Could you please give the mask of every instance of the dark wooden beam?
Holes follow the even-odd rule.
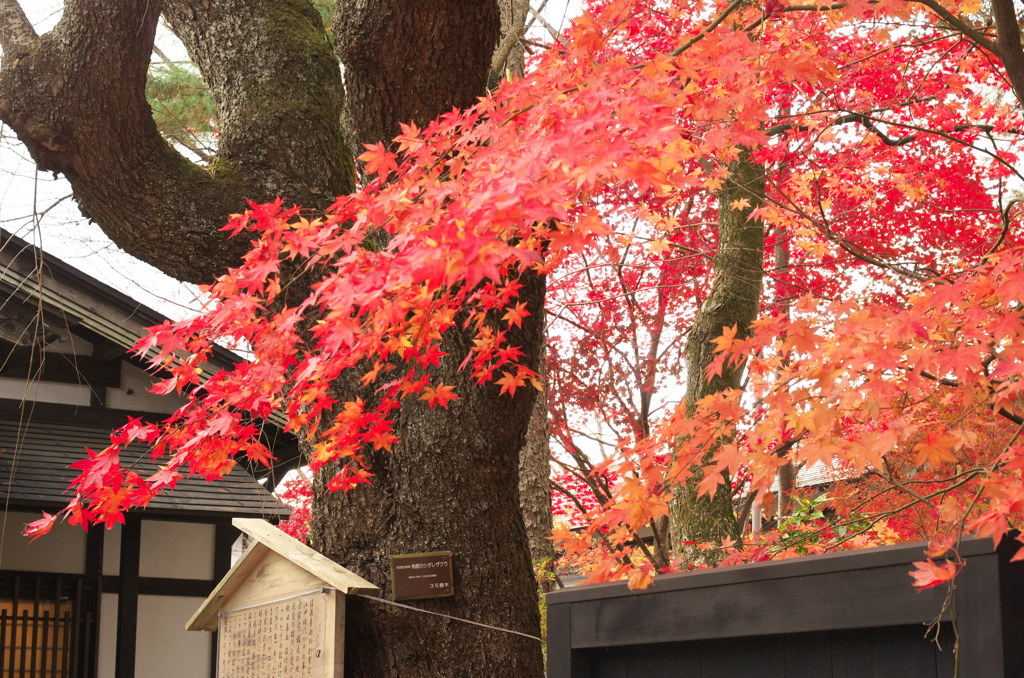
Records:
[[[137,582],[138,595],[174,596],[181,597],[207,597],[216,585],[216,581],[208,580],[166,578],[152,577],[138,577]],[[105,575],[102,579],[103,589],[108,592],[118,590],[121,585],[122,580],[121,576]]]
[[[138,599],[140,592],[140,580],[139,575],[141,544],[141,517],[136,515],[128,515],[121,531],[120,556],[120,571],[118,593],[118,618],[115,655],[115,678],[135,678],[136,641],[138,617]]]
[[[227,573],[231,566],[231,551],[234,543],[240,534],[239,530],[229,523],[220,523],[215,526],[214,571],[214,580],[218,581]]]
[[[240,534],[239,530],[229,523],[216,524],[214,556],[214,582],[218,584],[231,568],[232,547]],[[211,664],[210,675],[217,676],[219,642],[218,641],[218,632],[213,632],[212,651],[210,657]]]
[[[103,362],[124,358],[127,353],[126,349],[118,343],[104,339],[93,345],[92,357],[96,360]]]
[[[101,525],[92,525],[88,531],[86,541],[86,553],[85,576],[88,582],[95,586],[95,598],[91,617],[97,622],[94,628],[98,630],[100,617],[103,588],[102,567],[106,529]],[[89,652],[90,660],[87,675],[98,676],[98,652]]]
[[[120,386],[121,380],[120,363],[100,361],[88,356],[57,353],[37,353],[30,359],[7,360],[0,376],[21,379],[30,378],[37,381],[87,385],[97,389]]]

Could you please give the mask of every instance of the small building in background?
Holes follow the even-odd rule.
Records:
[[[13,236],[0,231],[0,498],[4,506],[0,535],[0,676],[83,678],[211,678],[216,675],[215,643],[208,634],[187,633],[184,624],[231,566],[231,548],[241,534],[230,522],[235,517],[261,518],[276,522],[289,512],[271,493],[277,478],[264,478],[262,484],[240,464],[222,482],[208,483],[199,478],[179,480],[176,489],[156,497],[145,510],[128,512],[125,524],[110,530],[61,525],[33,543],[20,535],[24,524],[67,505],[66,489],[78,473],[67,465],[85,456],[85,447],[100,451],[109,444],[109,432],[133,415],[155,423],[182,404],[175,396],[156,396],[147,390],[154,379],[128,350],[148,327],[165,321],[163,316]],[[265,442],[285,464],[298,460],[294,441],[283,437]],[[136,455],[135,470],[145,477],[157,471],[143,446],[133,446],[125,456]],[[222,367],[240,360],[226,349],[215,356]]]

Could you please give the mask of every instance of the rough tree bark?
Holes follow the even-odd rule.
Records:
[[[765,179],[763,166],[753,161],[745,151],[729,168],[729,175],[719,193],[719,246],[713,262],[714,276],[711,291],[699,310],[690,331],[686,349],[687,375],[686,409],[692,415],[698,402],[705,396],[741,386],[742,367],[723,369],[721,375],[708,379],[705,370],[715,358],[713,339],[721,336],[724,327],[738,326],[737,337],[745,336],[758,313],[762,286],[764,249],[764,225],[759,219],[750,219],[752,212],[764,203]],[[739,538],[739,528],[728,487],[721,488],[712,498],[697,496],[696,486],[701,476],[699,472],[692,480],[679,488],[670,506],[672,542],[718,543],[724,538]],[[679,549],[690,561],[715,560],[715,554],[703,552],[688,545]],[[734,208],[733,202],[746,199],[746,207]],[[701,462],[710,461],[711,452]]]
[[[553,517],[551,499],[551,458],[547,395],[547,390],[537,394],[529,420],[525,440],[520,451],[519,472],[520,505],[525,525],[531,556],[541,592],[548,592],[554,589],[556,578],[554,562],[556,556],[553,542],[550,538],[553,528]],[[546,377],[546,361],[543,351],[539,357],[539,373]],[[536,319],[543,333],[544,316]]]
[[[228,214],[245,208],[245,198],[263,202],[279,195],[289,202],[320,210],[354,186],[350,149],[392,138],[402,120],[425,124],[453,107],[469,106],[484,92],[500,26],[495,0],[338,0],[334,11],[335,55],[320,19],[307,0],[66,0],[63,18],[51,32],[38,37],[14,0],[0,0],[0,43],[5,53],[0,73],[0,118],[18,134],[40,169],[64,174],[70,180],[80,209],[125,250],[181,280],[205,282],[236,262],[248,243],[228,240],[218,230]],[[498,398],[498,387],[473,388],[455,368],[467,349],[467,338],[454,333],[443,348],[452,356],[442,368],[444,383],[462,382],[462,398],[445,410],[414,402],[400,412],[396,453],[375,458],[376,487],[367,492],[317,497],[313,539],[327,554],[388,590],[387,555],[436,550],[454,551],[457,596],[417,604],[447,614],[535,635],[539,633],[536,591],[518,499],[518,456],[536,394],[526,391]],[[541,676],[542,664],[539,642],[357,599],[350,610],[346,671],[353,676]],[[160,137],[143,93],[157,22],[161,13],[187,46],[218,106],[220,141],[217,157],[206,167],[183,158]],[[536,320],[515,339],[536,366],[543,336]],[[544,281],[528,280],[523,296],[539,314]],[[337,56],[346,64],[343,84]],[[354,392],[342,382],[339,393]]]
[[[314,485],[314,519],[311,537],[316,548],[380,585],[386,598],[392,595],[388,555],[451,550],[455,573],[455,597],[416,602],[417,607],[537,636],[539,625],[537,594],[519,502],[519,456],[537,392],[510,400],[491,385],[449,404],[448,409],[429,410],[420,400],[403,407],[399,423],[401,440],[390,453],[372,454],[374,488],[347,494],[323,492],[326,473]],[[348,604],[346,670],[360,676],[540,676],[543,670],[538,642],[513,635],[410,612],[367,598],[356,598]],[[472,389],[469,374],[456,369],[472,345],[467,336],[450,333],[443,341],[444,358],[436,378],[459,386],[460,394]],[[527,360],[536,369],[540,357],[542,326],[533,318],[509,339],[514,344],[532,348]],[[543,280],[533,276],[522,291],[531,308],[538,309],[543,297]]]

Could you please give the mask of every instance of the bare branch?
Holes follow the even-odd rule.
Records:
[[[681,46],[670,53],[671,56],[678,56],[687,50],[705,37],[721,24],[725,19],[743,4],[746,0],[734,0],[724,11],[706,27]]]
[[[529,10],[535,20],[539,21],[544,28],[549,32],[553,39],[563,44],[567,44],[565,38],[561,35],[559,31],[549,24],[540,13],[531,6]]]

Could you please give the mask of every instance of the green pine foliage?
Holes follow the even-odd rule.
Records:
[[[195,154],[202,161],[208,161],[215,154],[218,129],[217,122],[217,112],[206,84],[192,64],[162,63],[151,67],[147,83],[146,95],[152,109],[154,119],[162,135],[171,143],[181,146]]]

